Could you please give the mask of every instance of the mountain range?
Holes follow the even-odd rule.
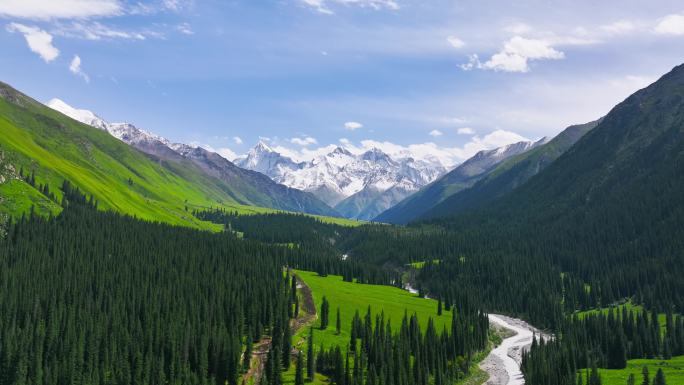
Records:
[[[312,193],[335,209],[344,216],[350,218],[367,220],[371,219],[442,175],[447,171],[445,166],[435,160],[417,159],[411,155],[391,156],[376,147],[360,153],[338,146],[328,153],[317,156],[309,161],[297,162],[279,153],[261,141],[244,156],[234,160],[238,166],[265,174],[277,182],[293,188]]]
[[[129,123],[109,123],[91,111],[72,107],[60,99],[53,99],[46,104],[51,108],[82,123],[101,129],[127,144],[159,160],[174,163],[190,162],[206,175],[224,182],[228,186],[225,190],[228,195],[240,204],[323,215],[338,216],[335,211],[311,194],[307,193],[275,183],[260,173],[242,169],[220,155],[200,147],[179,143],[172,143],[168,140],[139,128]]]
[[[509,159],[529,152],[537,147],[544,146],[547,142],[546,137],[536,141],[522,141],[491,150],[485,150],[481,151],[439,179],[385,211],[375,218],[378,221],[399,224],[405,224],[420,217],[443,201],[452,196],[471,187],[494,171],[500,165]]]

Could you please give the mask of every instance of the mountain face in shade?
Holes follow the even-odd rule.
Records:
[[[469,188],[492,172],[499,165],[507,160],[519,155],[524,154],[546,143],[546,137],[536,142],[528,141],[519,142],[491,150],[481,151],[439,179],[385,211],[378,215],[374,220],[390,223],[405,224],[419,217],[448,198],[460,192]]]
[[[471,187],[452,195],[414,219],[424,219],[454,214],[478,208],[490,203],[510,192],[543,170],[569,149],[584,135],[599,124],[600,120],[584,124],[570,126],[550,141],[525,153],[512,157],[499,165]]]
[[[343,216],[356,219],[370,219],[431,182],[446,172],[446,167],[437,161],[418,159],[409,155],[405,156],[391,156],[376,147],[360,154],[355,154],[343,147],[337,147],[328,153],[305,162],[296,162],[272,149],[266,143],[260,142],[244,156],[235,160],[238,166],[263,173],[279,183],[311,193],[335,208]]]
[[[684,225],[684,98],[684,65],[680,65],[651,85],[635,93],[614,108],[571,147],[540,172],[513,190],[484,207],[454,215],[436,216],[432,221],[459,230],[498,228],[517,228],[521,237],[529,237],[547,242],[564,242],[563,254],[592,249],[609,250],[612,255],[619,253],[625,258],[654,258],[658,256],[673,256],[670,251],[681,247]]]
[[[263,174],[238,167],[218,154],[199,147],[195,147],[178,143],[172,143],[166,139],[148,132],[128,123],[110,123],[101,118],[91,111],[73,108],[66,103],[58,99],[53,99],[46,105],[78,121],[106,131],[116,138],[149,155],[165,161],[178,163],[189,162],[207,175],[220,180],[230,186],[227,192],[237,203],[284,210],[331,216],[339,215],[336,211],[311,194],[288,187],[274,182]]]

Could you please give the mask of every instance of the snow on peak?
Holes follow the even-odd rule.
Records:
[[[90,110],[82,109],[77,109],[71,106],[62,100],[57,98],[54,98],[45,105],[69,117],[82,123],[90,125],[100,129],[106,130],[106,122]]]
[[[59,98],[54,98],[45,105],[51,108],[82,123],[101,129],[108,132],[113,136],[122,141],[128,144],[135,144],[147,142],[159,142],[164,145],[169,145],[170,143],[167,139],[138,128],[130,123],[109,123],[89,110],[74,108]]]
[[[327,203],[334,206],[343,200],[366,189],[381,192],[397,187],[407,190],[414,191],[436,179],[447,171],[441,164],[424,161],[416,161],[410,156],[391,156],[376,147],[362,153],[355,153],[344,147],[338,145],[328,152],[311,158],[302,162],[297,162],[274,151],[266,152],[267,145],[261,141],[245,156],[237,161],[238,166],[263,173],[279,183],[312,193]]]

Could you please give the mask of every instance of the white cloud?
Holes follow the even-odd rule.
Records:
[[[475,132],[472,128],[468,127],[457,128],[457,133],[460,135],[471,135],[475,133]]]
[[[462,47],[465,46],[465,42],[461,39],[455,36],[451,36],[447,37],[447,40],[451,46],[457,49]]]
[[[312,137],[309,136],[300,138],[297,137],[290,139],[290,142],[297,145],[303,146],[307,146],[315,144],[317,144],[317,140]]]
[[[304,4],[316,9],[319,12],[325,14],[333,14],[334,12],[330,9],[329,4],[334,4],[350,6],[357,6],[367,8],[371,8],[376,10],[385,9],[395,10],[399,9],[399,5],[397,1],[393,0],[299,0]]]
[[[430,132],[429,135],[434,137],[438,137],[443,135],[443,132],[435,129]]]
[[[537,39],[530,39],[516,36],[505,42],[502,50],[491,57],[488,61],[481,63],[477,55],[470,55],[468,63],[460,65],[463,70],[469,70],[474,68],[507,72],[527,72],[530,70],[529,61],[534,60],[553,60],[562,59],[565,57],[564,53],[553,48],[548,41]]]
[[[7,31],[12,33],[16,32],[23,33],[30,50],[38,54],[45,62],[49,62],[55,59],[59,56],[59,50],[54,46],[52,44],[53,37],[47,32],[36,27],[32,27],[17,23],[12,23],[6,26]]]
[[[354,131],[363,127],[363,124],[362,124],[358,122],[351,121],[345,123],[344,126],[346,130]]]
[[[7,17],[42,20],[75,18],[82,19],[94,17],[102,17],[119,15],[123,12],[121,4],[118,0],[2,0],[0,3],[0,15]]]
[[[684,15],[680,14],[672,14],[666,16],[659,21],[654,30],[655,33],[663,35],[684,35]]]
[[[81,58],[77,55],[75,55],[70,64],[69,69],[72,73],[82,78],[88,83],[89,83],[90,79],[88,75],[84,73],[81,67]]]
[[[624,34],[632,31],[636,29],[636,25],[629,21],[625,20],[621,20],[599,27],[605,32],[616,35]]]
[[[234,138],[233,136],[233,141],[237,144],[239,145],[243,143],[242,137],[241,139],[239,136],[235,136]]]
[[[176,29],[183,34],[188,35],[193,35],[194,33],[189,23],[185,22],[183,23],[181,23],[176,26]]]
[[[113,28],[97,22],[75,22],[68,24],[59,24],[52,32],[57,35],[71,38],[75,38],[91,40],[114,39],[143,40],[149,37],[163,37],[160,33],[147,30],[139,32],[135,31],[126,31]]]
[[[163,4],[166,9],[171,11],[178,12],[182,11],[188,8],[193,5],[194,1],[192,0],[163,0]]]

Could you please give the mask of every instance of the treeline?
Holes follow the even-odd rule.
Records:
[[[400,274],[369,261],[352,259],[343,260],[344,246],[339,243],[357,230],[352,228],[323,222],[315,217],[303,214],[281,213],[250,215],[240,215],[236,212],[223,209],[211,209],[209,210],[195,211],[194,215],[199,219],[225,225],[226,231],[243,233],[244,238],[279,245],[297,250],[306,257],[288,259],[288,265],[301,270],[314,271],[323,276],[331,275],[338,275],[343,276],[345,281],[351,282],[355,279],[362,283],[392,285],[400,286]]]
[[[605,314],[593,314],[580,317],[574,316],[564,325],[557,338],[553,341],[534,343],[529,352],[523,356],[522,370],[525,375],[526,383],[532,385],[563,384],[577,384],[576,373],[581,368],[594,368],[625,369],[628,359],[651,358],[671,359],[674,355],[684,355],[684,317],[666,314],[665,325],[661,325],[656,312],[635,311],[627,310],[625,306],[621,311],[610,310]]]
[[[335,346],[327,350],[321,347],[313,358],[313,349],[309,348],[309,371],[314,370],[329,377],[332,383],[338,385],[440,385],[449,384],[468,375],[475,354],[487,348],[489,327],[487,315],[477,311],[455,310],[451,330],[436,330],[432,317],[428,321],[427,327],[422,331],[415,313],[413,316],[404,315],[399,331],[393,331],[389,320],[385,318],[384,313],[376,314],[374,321],[369,307],[363,320],[356,312],[351,324],[351,338],[348,347]],[[312,328],[308,343],[310,347],[314,345]]]
[[[289,286],[281,269],[288,259],[305,258],[300,251],[242,240],[228,233],[216,234],[143,221],[113,213],[94,210],[96,203],[68,183],[63,186],[65,210],[57,218],[42,218],[32,214],[12,221],[0,243],[0,384],[237,384],[243,366],[240,360],[246,346],[263,335],[279,335],[290,305]]]

